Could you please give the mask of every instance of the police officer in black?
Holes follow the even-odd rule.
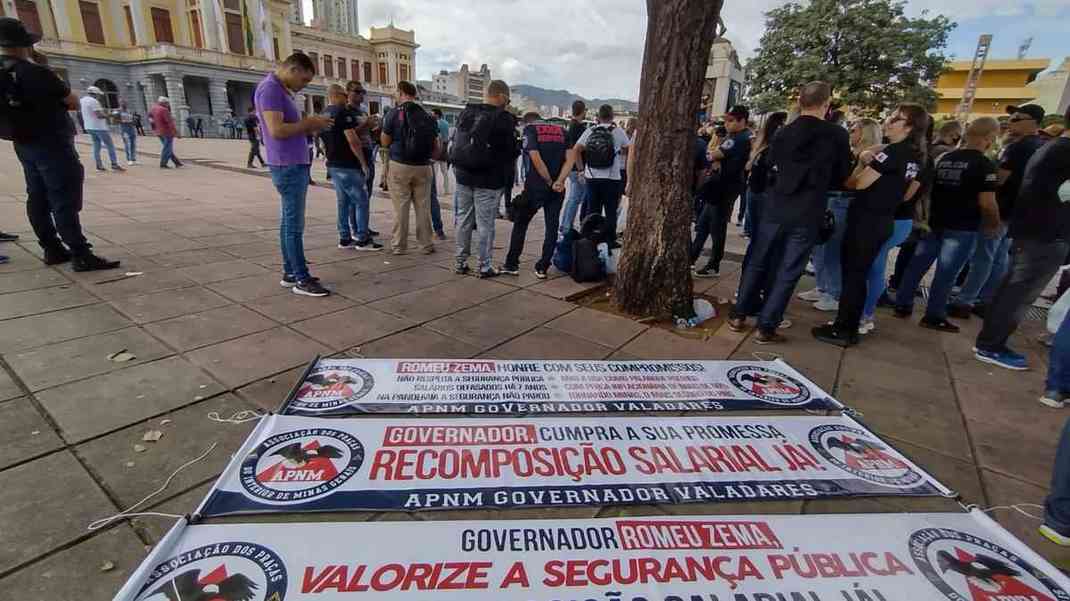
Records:
[[[82,231],[79,216],[83,201],[84,170],[74,146],[74,127],[66,111],[79,109],[78,98],[58,76],[46,67],[31,60],[34,55],[33,46],[42,36],[28,31],[19,19],[0,17],[0,137],[11,139],[24,171],[28,192],[27,212],[30,223],[44,251],[44,262],[49,265],[72,261],[73,270],[79,272],[116,268],[120,264],[94,255]]]

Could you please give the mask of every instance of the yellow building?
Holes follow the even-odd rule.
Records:
[[[1028,85],[1035,80],[1040,72],[1048,68],[1051,59],[1042,58],[1017,60],[1005,59],[987,59],[979,81],[971,114],[980,115],[1003,115],[1007,105],[1018,105],[1036,99],[1036,90]],[[936,90],[940,97],[936,114],[941,115],[954,115],[957,111],[972,64],[971,60],[951,61],[947,66],[949,70],[941,75],[937,83]]]
[[[143,115],[159,96],[169,96],[180,126],[186,130],[186,118],[202,119],[206,132],[221,133],[224,120],[247,113],[255,86],[279,59],[299,48],[317,60],[318,76],[301,100],[309,111],[317,108],[328,84],[356,77],[368,87],[371,109],[389,105],[396,81],[410,77],[414,70],[415,33],[390,26],[372,29],[370,38],[317,30],[300,25],[301,11],[293,9],[290,0],[0,0],[0,16],[15,16],[44,37],[37,48],[49,57],[49,64],[79,93],[94,84],[105,92],[105,102],[112,108],[122,99]]]

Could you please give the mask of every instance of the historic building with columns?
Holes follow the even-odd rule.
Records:
[[[0,0],[0,16],[14,16],[44,36],[37,48],[49,58],[49,63],[79,94],[93,84],[103,90],[109,108],[124,99],[134,111],[145,114],[159,96],[167,96],[184,135],[188,116],[202,120],[208,135],[221,133],[224,120],[247,114],[255,86],[279,59],[297,50],[304,51],[318,63],[317,77],[298,99],[308,111],[321,111],[327,85],[357,78],[369,89],[369,109],[380,110],[390,104],[397,81],[413,77],[416,45],[414,32],[393,27],[371,28],[369,37],[355,35],[356,0],[335,0],[332,9],[349,11],[347,1],[355,4],[345,19],[336,19],[333,26],[346,31],[330,31],[316,21],[317,28],[305,26],[299,0],[208,0]]]

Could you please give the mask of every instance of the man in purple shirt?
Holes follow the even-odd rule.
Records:
[[[306,54],[296,53],[290,56],[260,82],[255,91],[254,102],[262,128],[263,143],[272,180],[281,197],[280,238],[284,271],[281,285],[296,294],[319,297],[330,294],[309,272],[303,249],[306,197],[310,179],[310,160],[305,137],[332,126],[332,119],[316,115],[302,119],[292,95],[307,86],[315,75],[315,65]]]

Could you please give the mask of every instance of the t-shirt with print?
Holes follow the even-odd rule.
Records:
[[[296,123],[301,121],[301,115],[290,92],[278,79],[274,73],[268,73],[258,85],[254,95],[254,103],[257,112],[257,116],[261,123],[266,123],[264,112],[277,112],[282,114],[284,123]],[[294,135],[288,138],[274,138],[266,126],[262,130],[264,148],[265,147],[267,164],[273,166],[307,165],[312,162],[308,150],[306,135]]]
[[[727,136],[718,147],[724,157],[721,162],[721,184],[718,188],[723,201],[733,201],[741,193],[744,183],[744,175],[746,164],[749,159],[751,148],[751,133],[748,129]]]
[[[546,123],[533,123],[526,126],[523,133],[525,152],[538,151],[552,181],[557,179],[565,162],[566,149],[566,140],[565,131],[559,126]],[[524,186],[531,191],[546,191],[551,188],[533,166],[528,170]]]
[[[621,171],[624,167],[624,158],[621,150],[630,145],[630,140],[621,127],[612,126],[612,132],[615,152],[614,164],[607,168],[595,168],[585,165],[584,176],[589,179],[600,179],[621,180]],[[584,147],[595,129],[611,127],[609,124],[600,124],[585,130],[576,143]]]
[[[1010,224],[1009,237],[1016,239],[1027,239],[1045,242],[1060,240],[1070,241],[1070,202],[1061,201],[1058,189],[1070,180],[1070,138],[1060,136],[1044,145],[1031,158],[1026,167],[1019,195],[1020,202],[1016,203]]]
[[[983,192],[995,192],[997,188],[997,179],[996,167],[981,151],[963,148],[946,153],[937,161],[934,172],[935,176],[931,192],[930,225],[935,230],[975,231],[980,227],[982,216],[979,203],[979,195]]]
[[[881,216],[893,217],[897,209],[904,199],[905,193],[910,183],[919,175],[921,168],[919,155],[906,140],[886,146],[875,154],[868,166],[879,173],[880,177],[866,189],[858,191],[851,207]]]
[[[924,166],[916,178],[919,185],[917,189],[913,195],[899,204],[896,209],[894,216],[895,220],[913,220],[915,217],[915,205],[931,193],[932,186],[935,176],[935,165],[933,155],[927,154]]]
[[[1011,173],[997,191],[997,197],[1000,209],[1000,215],[1002,220],[1006,221],[1010,219],[1020,189],[1027,164],[1037,150],[1046,143],[1044,139],[1036,135],[1024,137],[1005,147],[1002,151],[999,158],[999,168],[1010,171]]]
[[[80,99],[80,105],[85,131],[99,131],[108,129],[108,124],[106,119],[97,115],[96,111],[103,111],[102,105],[96,98],[87,95]]]
[[[334,121],[333,127],[323,132],[322,137],[326,147],[326,166],[332,168],[355,169],[361,169],[361,164],[351,148],[345,132],[357,128],[359,116],[353,109],[345,105],[330,105],[325,111]]]

